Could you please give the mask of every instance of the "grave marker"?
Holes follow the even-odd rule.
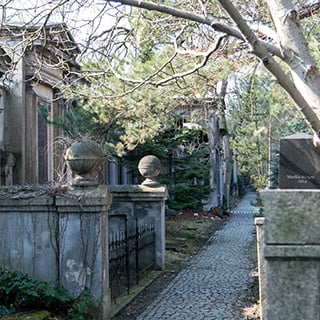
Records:
[[[280,157],[279,180],[279,189],[320,189],[320,149],[315,147],[313,144],[312,135],[303,133],[299,133],[280,139]]]

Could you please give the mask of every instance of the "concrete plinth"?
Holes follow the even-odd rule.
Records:
[[[264,203],[265,224],[264,229],[264,239],[262,248],[266,274],[265,281],[261,286],[265,291],[266,301],[263,305],[264,312],[267,316],[263,320],[283,320],[287,319],[294,320],[309,320],[320,319],[320,234],[319,230],[320,220],[319,210],[320,206],[320,190],[269,190],[260,192]]]
[[[263,217],[256,217],[255,220],[256,229],[257,251],[258,270],[259,276],[259,289],[260,311],[260,319],[263,320],[267,319],[266,308],[267,304],[266,291],[266,266],[264,256],[264,228],[265,218]]]

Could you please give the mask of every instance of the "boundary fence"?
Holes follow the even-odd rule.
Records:
[[[125,294],[129,294],[131,289],[138,284],[140,279],[150,270],[151,270],[155,263],[155,230],[154,221],[139,221],[136,218],[133,223],[129,224],[128,217],[124,215],[120,218],[125,219],[125,230],[110,234],[109,237],[109,270],[111,294],[111,299],[114,303],[118,297]]]

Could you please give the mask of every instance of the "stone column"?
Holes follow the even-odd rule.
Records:
[[[288,319],[293,320],[309,320],[320,319],[320,234],[319,230],[320,220],[319,210],[320,204],[320,190],[284,190],[262,190],[261,195],[264,202],[265,224],[264,255],[266,266],[267,320],[274,320]]]
[[[259,218],[255,218],[256,232],[257,244],[257,253],[259,281],[259,289],[260,311],[260,320],[267,320],[266,307],[266,271],[266,267],[264,258],[263,254],[264,244],[264,228],[265,218],[263,217],[257,217]]]
[[[111,216],[119,214],[123,214],[127,215],[129,224],[137,218],[140,221],[145,221],[147,222],[151,220],[154,222],[155,230],[155,261],[156,269],[164,270],[165,266],[165,201],[167,198],[167,190],[165,186],[151,187],[134,185],[130,186],[111,186],[112,198],[113,198],[110,212]]]
[[[5,132],[5,118],[4,111],[5,113],[4,96],[5,92],[3,88],[0,88],[0,150],[4,150],[5,146],[4,138]]]
[[[156,179],[161,170],[161,164],[159,159],[151,154],[142,158],[139,163],[138,168],[140,173],[145,179],[141,185],[119,186],[112,186],[111,188],[113,200],[110,212],[111,216],[113,215],[122,214],[127,216],[129,224],[137,219],[140,221],[153,221],[155,228],[155,265],[156,269],[164,270],[165,266],[165,204],[168,194],[166,186],[161,185]]]
[[[7,157],[4,171],[5,175],[5,185],[8,186],[12,186],[13,184],[13,167],[15,166],[16,162],[15,156],[12,153],[8,153]]]
[[[108,237],[108,210],[111,203],[111,198],[109,190],[107,186],[99,186],[88,188],[75,188],[65,195],[57,196],[56,201],[57,210],[59,217],[59,245],[60,249],[59,258],[59,282],[63,286],[75,297],[79,295],[87,287],[94,297],[102,302],[99,308],[99,319],[110,319],[110,313],[109,270]]]
[[[152,155],[148,155],[142,158],[141,158],[138,165],[138,169],[140,173],[145,179],[141,184],[141,189],[144,194],[148,194],[144,201],[148,202],[152,201],[153,205],[145,205],[145,208],[148,213],[148,218],[154,219],[155,227],[155,264],[159,269],[164,270],[165,264],[165,201],[167,198],[167,190],[165,186],[161,186],[159,182],[155,178],[160,174],[161,170],[161,162],[156,156]],[[136,216],[139,216],[138,209]]]
[[[73,296],[77,297],[85,288],[89,289],[94,298],[101,302],[97,307],[98,319],[109,320],[110,316],[109,262],[108,233],[108,220],[109,210],[111,203],[111,195],[108,186],[102,185],[99,186],[96,179],[97,175],[97,170],[104,157],[102,148],[94,142],[89,140],[81,140],[73,143],[66,151],[65,158],[72,171],[73,179],[68,193],[56,197],[56,201],[57,211],[59,215],[59,223],[58,228],[60,253],[59,254],[59,281]]]

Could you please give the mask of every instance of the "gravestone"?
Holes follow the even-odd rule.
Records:
[[[280,156],[279,179],[279,189],[320,189],[320,150],[313,145],[313,138],[311,134],[299,133],[280,139]]]
[[[309,320],[320,319],[319,289],[320,285],[320,236],[319,231],[320,217],[319,212],[320,200],[320,151],[313,144],[313,136],[301,133],[286,137],[280,140],[279,190],[261,190],[260,195],[264,205],[264,218],[256,221],[257,225],[259,264],[259,272],[261,307],[261,320],[280,320],[284,319],[297,320]]]

